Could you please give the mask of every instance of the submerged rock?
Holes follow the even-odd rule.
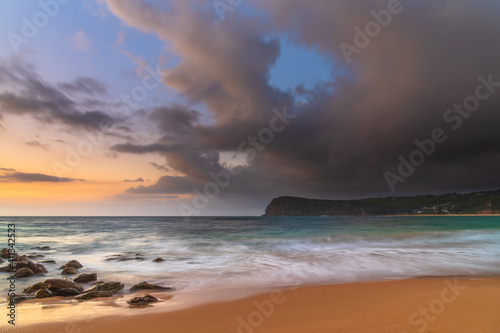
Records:
[[[41,263],[47,263],[54,264],[57,262],[54,260],[39,260],[36,262]]]
[[[45,286],[44,282],[39,282],[37,283],[32,285],[28,287],[23,290],[23,293],[27,293],[30,294],[35,292],[41,289],[44,289],[45,287]]]
[[[140,283],[139,283],[130,288],[131,291],[138,290],[170,290],[174,288],[169,287],[165,287],[153,284],[151,284],[147,282],[142,282]]]
[[[54,292],[60,289],[67,288],[73,288],[81,292],[83,292],[84,288],[83,286],[79,284],[69,280],[59,279],[49,279],[44,281],[44,284],[47,289]]]
[[[63,275],[71,275],[78,274],[78,270],[76,268],[70,267],[66,267],[66,269],[65,267],[61,273]]]
[[[95,273],[87,274],[83,273],[85,274],[80,274],[78,277],[74,278],[74,281],[78,283],[86,283],[94,281],[98,280],[97,279],[97,274]]]
[[[14,277],[17,278],[21,278],[34,276],[35,274],[32,270],[26,267],[23,267],[15,272]]]
[[[153,262],[161,262],[166,261],[162,258],[161,257],[154,259]]]
[[[138,260],[144,260],[144,258],[142,257],[138,257],[138,256],[136,257],[132,257],[118,258],[115,260],[119,261],[123,261]]]
[[[41,289],[37,291],[36,291],[35,295],[34,293],[35,298],[45,298],[52,297],[52,294],[46,289]]]
[[[84,266],[81,263],[76,260],[72,260],[70,261],[59,268],[59,269],[63,269],[68,267],[77,268],[81,268]]]
[[[155,297],[150,295],[146,295],[142,297],[134,297],[128,301],[127,302],[130,306],[131,307],[142,307],[147,306],[150,304],[148,303],[158,302],[158,299]]]
[[[38,254],[29,254],[31,255],[26,255],[27,258],[33,259],[45,257],[44,255]]]
[[[53,296],[75,296],[81,294],[79,291],[74,288],[61,288],[54,292]]]
[[[51,247],[49,246],[45,246],[39,247],[41,246],[37,246],[32,248],[33,249],[41,250],[48,251],[46,250],[51,250]]]
[[[111,297],[113,294],[113,292],[109,291],[91,291],[80,294],[74,297],[74,299],[79,300],[86,300],[99,297]]]
[[[105,259],[105,261],[125,261],[138,260],[142,261],[145,258],[136,254],[136,256],[117,255],[113,255],[112,257]]]
[[[102,283],[96,284],[84,291],[85,293],[89,292],[100,291],[110,291],[114,293],[124,288],[124,284],[123,284],[119,282],[108,282],[106,283]]]

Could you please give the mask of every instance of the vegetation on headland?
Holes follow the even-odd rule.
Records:
[[[436,214],[440,215],[459,214],[468,214],[483,215],[500,214],[500,190],[494,190],[462,194],[458,193],[451,193],[440,195],[426,195],[402,197],[388,197],[353,200],[320,200],[286,196],[273,199],[266,209],[264,216],[319,216],[324,215],[328,216],[351,215],[356,216],[379,215],[419,215]]]

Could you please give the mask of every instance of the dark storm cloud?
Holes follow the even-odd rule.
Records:
[[[299,195],[315,197],[344,198],[377,195],[392,195],[384,178],[384,171],[397,172],[399,154],[406,158],[416,147],[414,141],[429,138],[434,128],[443,128],[449,138],[403,183],[398,185],[397,195],[432,192],[461,191],[500,186],[500,133],[497,129],[500,122],[500,87],[479,105],[479,109],[466,117],[458,130],[451,129],[454,122],[445,122],[443,116],[448,108],[474,94],[481,75],[487,81],[500,82],[500,20],[500,2],[487,0],[473,1],[460,0],[401,2],[402,9],[381,32],[348,63],[339,45],[344,42],[354,44],[356,26],[362,28],[375,18],[369,13],[386,9],[388,2],[376,0],[359,2],[280,0],[272,1],[256,0],[251,2],[269,15],[251,19],[236,10],[223,22],[214,23],[217,15],[212,11],[194,10],[189,6],[200,2],[172,1],[169,13],[142,1],[123,2],[108,0],[111,11],[129,25],[156,34],[171,45],[182,60],[163,79],[165,85],[174,88],[193,105],[199,103],[207,106],[214,118],[213,125],[201,124],[198,113],[180,105],[156,109],[150,119],[157,124],[163,136],[157,142],[126,144],[113,147],[117,151],[134,153],[159,152],[174,171],[182,173],[186,179],[161,179],[156,185],[131,189],[131,193],[191,193],[190,185],[201,186],[211,180],[208,174],[226,168],[218,152],[234,152],[247,137],[268,126],[272,108],[295,107],[299,115],[262,150],[227,190],[254,196]],[[286,93],[269,85],[270,70],[280,55],[279,41],[270,37],[286,33],[292,41],[309,48],[315,48],[331,61],[334,80],[329,84],[306,89],[302,85]],[[308,102],[300,105],[293,102],[295,93]],[[183,149],[171,149],[172,144]]]
[[[10,174],[0,175],[0,182],[19,182],[23,183],[40,182],[55,182],[53,183],[63,182],[86,181],[83,179],[64,178],[37,173],[29,173],[15,172]]]
[[[186,136],[191,134],[193,126],[199,119],[200,113],[194,110],[190,110],[183,106],[176,104],[172,107],[163,107],[157,108],[151,113],[150,118],[163,132],[169,135],[181,135]]]
[[[29,115],[45,123],[63,123],[72,127],[98,130],[103,122],[112,123],[114,119],[101,110],[89,110],[85,102],[82,103],[42,79],[37,73],[34,67],[18,59],[0,59],[0,116],[4,114]],[[70,84],[65,90],[72,90],[68,87],[74,87],[79,84],[84,87],[86,93],[92,92],[96,93],[98,82],[88,78],[81,84],[81,79]],[[91,104],[96,104],[95,100]]]
[[[200,115],[197,111],[191,110],[179,105],[175,105],[172,107],[162,107],[154,109],[151,113],[147,115],[148,120],[155,123],[155,129],[160,131],[163,136],[161,143],[157,143],[142,145],[129,142],[112,146],[111,150],[118,152],[127,153],[143,154],[148,153],[163,153],[187,151],[192,147],[194,142],[196,142],[194,130],[194,124],[198,119]]]
[[[63,83],[58,86],[63,90],[72,93],[79,93],[91,95],[106,95],[107,91],[106,85],[92,78],[88,77],[79,77],[74,81],[70,83]]]

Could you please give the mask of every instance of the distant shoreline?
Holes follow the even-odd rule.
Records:
[[[424,195],[400,197],[381,197],[361,199],[343,200],[312,199],[306,198],[286,196],[274,198],[266,208],[264,216],[439,216],[443,215],[454,216],[465,216],[500,215],[500,189],[491,191],[475,192],[463,194],[459,193],[450,193],[439,195]]]
[[[407,216],[411,217],[422,216],[430,216],[432,217],[437,216],[435,217],[444,216],[458,217],[463,216],[473,217],[486,216],[484,217],[491,216],[500,216],[500,214],[409,214],[407,215],[379,215],[382,216],[387,216],[402,217]]]
[[[481,217],[496,216],[500,216],[500,214],[403,214],[401,215],[389,214],[387,215],[294,215],[272,216],[262,215],[258,217],[416,217],[420,216],[435,217],[447,217],[445,216],[454,217]]]

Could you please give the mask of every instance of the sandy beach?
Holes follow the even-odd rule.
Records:
[[[361,283],[280,288],[240,299],[225,301],[216,301],[206,304],[189,307],[177,310],[168,304],[183,303],[176,300],[182,295],[153,293],[163,301],[152,307],[136,309],[125,308],[125,301],[129,295],[121,297],[72,305],[71,312],[75,314],[70,321],[63,311],[58,322],[53,315],[62,310],[55,306],[44,305],[45,318],[52,318],[50,322],[42,318],[23,327],[22,318],[26,318],[36,311],[40,311],[41,306],[30,301],[20,305],[16,332],[92,332],[96,333],[125,332],[220,332],[228,333],[279,332],[353,332],[372,333],[379,332],[410,333],[415,332],[500,333],[500,278],[457,278],[449,277]],[[92,315],[78,317],[77,313],[83,314],[91,309]]]

